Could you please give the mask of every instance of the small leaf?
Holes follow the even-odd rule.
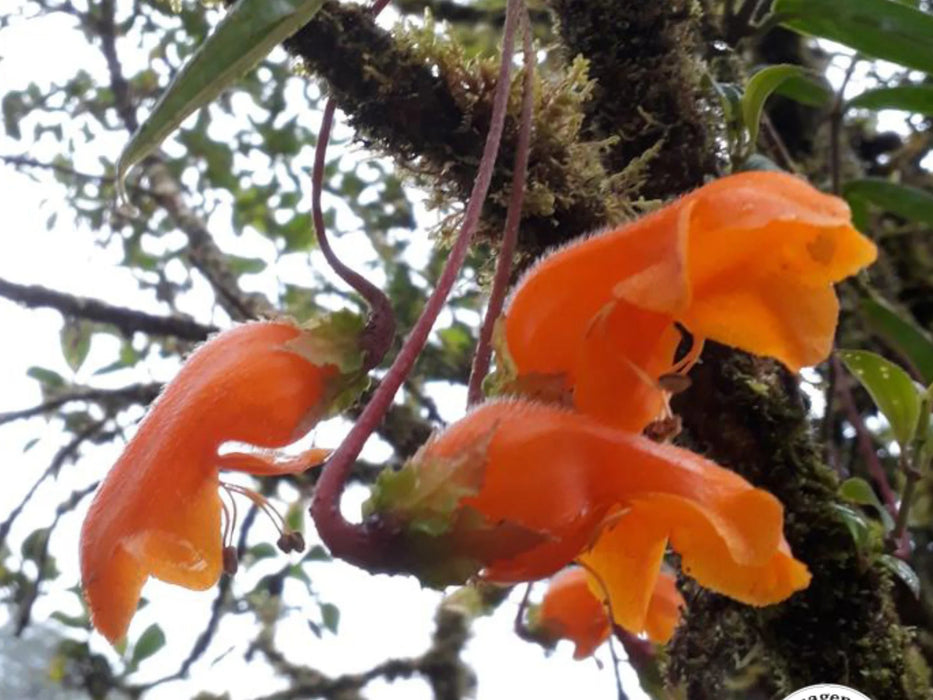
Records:
[[[933,195],[921,189],[896,183],[879,178],[865,178],[847,182],[842,189],[846,199],[859,198],[901,217],[928,225],[933,227]]]
[[[86,358],[90,348],[90,343],[94,325],[83,320],[67,318],[60,332],[60,339],[63,356],[74,373],[78,371]]]
[[[925,384],[933,383],[933,338],[904,313],[900,313],[879,297],[860,299],[859,310],[872,332],[879,336],[905,359],[919,374]]]
[[[27,369],[27,375],[43,384],[43,388],[48,389],[57,389],[65,386],[65,381],[61,375],[54,371],[46,368],[34,366]]]
[[[910,377],[902,368],[874,353],[866,351],[839,350],[838,355],[849,370],[861,383],[869,393],[878,408],[890,424],[894,435],[902,450],[906,451],[917,427],[920,409],[920,400],[919,393]]]
[[[852,477],[843,482],[839,489],[840,495],[850,501],[862,505],[871,506],[876,509],[885,527],[885,531],[889,532],[894,529],[895,523],[889,512],[880,501],[870,484],[862,478]]]
[[[315,545],[309,549],[302,559],[302,561],[330,561],[331,557],[325,548],[320,545]]]
[[[145,121],[133,135],[121,154],[117,166],[118,195],[123,202],[127,201],[124,183],[129,169],[158,147],[192,112],[214,100],[224,89],[252,68],[276,46],[305,25],[321,8],[324,0],[240,0],[229,11],[213,32],[177,74]]]
[[[790,78],[806,76],[806,71],[801,66],[786,64],[768,66],[758,71],[748,80],[741,102],[741,107],[743,122],[749,134],[749,144],[753,149],[757,142],[760,120],[766,100],[780,85]]]
[[[830,505],[836,512],[849,531],[858,552],[866,552],[869,542],[870,531],[867,522],[862,514],[850,507],[846,505],[838,503],[834,503]]]
[[[335,634],[337,633],[340,616],[340,611],[338,607],[331,603],[322,603],[320,607],[322,618],[322,622],[325,628]]]
[[[875,110],[888,109],[902,110],[933,117],[933,85],[907,85],[878,88],[866,91],[848,101],[848,106]]]
[[[833,40],[846,45],[862,53],[927,72],[933,72],[933,15],[891,0],[780,0],[776,0],[772,8],[774,15],[785,17],[783,25],[798,32]]]
[[[130,665],[135,668],[144,660],[159,651],[165,644],[165,636],[160,626],[156,622],[147,628],[138,639],[133,649]]]
[[[834,94],[828,85],[809,74],[789,77],[775,88],[774,93],[793,100],[807,106],[818,108],[827,107],[833,99]]]
[[[898,558],[888,554],[884,554],[879,557],[879,562],[893,572],[909,589],[919,600],[921,589],[921,584],[919,576],[908,563]]]
[[[248,550],[248,554],[256,561],[268,558],[274,557],[277,555],[277,551],[275,547],[268,543],[261,543],[252,547]]]
[[[71,627],[86,629],[90,629],[90,622],[87,615],[73,616],[68,615],[60,611],[53,611],[50,616],[51,618],[56,620],[62,624]]]

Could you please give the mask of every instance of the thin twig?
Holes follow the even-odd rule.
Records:
[[[0,525],[0,546],[6,542],[9,532],[19,515],[32,498],[40,486],[48,477],[57,475],[67,459],[74,458],[81,445],[100,431],[104,422],[98,422],[93,424],[73,437],[70,441],[56,452],[49,465],[32,486],[23,498],[13,509]]]
[[[530,21],[526,12],[523,17],[523,47],[524,69],[523,96],[520,119],[520,127],[516,149],[510,201],[508,207],[502,240],[486,313],[481,329],[468,385],[468,406],[477,403],[483,398],[482,384],[489,371],[492,339],[495,324],[502,311],[508,287],[521,218],[525,189],[533,119],[534,97],[534,72],[535,56],[533,51]]]
[[[148,404],[156,398],[160,392],[162,387],[161,383],[149,383],[147,384],[137,384],[115,389],[79,388],[51,398],[36,406],[9,412],[0,412],[0,425],[18,420],[29,418],[50,413],[69,403],[78,402],[90,402],[99,403],[105,406],[134,403]]]
[[[138,331],[154,335],[169,336],[191,341],[202,341],[218,329],[214,326],[204,325],[187,318],[176,316],[161,316],[109,304],[96,299],[77,296],[35,285],[23,285],[0,279],[0,297],[4,297],[28,308],[53,308],[68,316],[109,324],[117,327],[124,335],[129,336]]]
[[[56,508],[55,515],[48,528],[35,561],[38,571],[36,579],[30,586],[20,606],[14,633],[16,637],[21,636],[31,619],[32,608],[38,596],[40,586],[46,575],[49,545],[52,534],[62,515],[74,509],[80,501],[95,491],[100,482],[95,482],[82,489],[74,491],[69,497]]]
[[[398,389],[410,373],[447,298],[468,252],[472,236],[477,226],[492,177],[503,129],[509,94],[511,65],[515,32],[523,6],[523,0],[509,0],[503,39],[501,63],[487,138],[471,196],[466,208],[461,228],[436,287],[398,355],[350,432],[328,461],[315,491],[310,510],[320,536],[336,556],[371,569],[379,566],[391,568],[393,561],[392,553],[364,527],[351,524],[344,519],[339,508],[340,497],[352,466],[366,441],[382,419],[391,404]]]

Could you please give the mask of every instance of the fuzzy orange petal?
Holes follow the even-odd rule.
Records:
[[[546,374],[572,373],[581,342],[591,321],[602,308],[614,298],[625,298],[613,291],[624,280],[637,277],[647,285],[676,299],[685,294],[686,278],[677,268],[682,229],[678,226],[679,214],[677,207],[668,207],[620,228],[580,239],[543,258],[527,272],[510,299],[505,314],[505,335],[510,354],[521,374],[537,373]],[[655,280],[661,276],[676,283],[657,288]]]
[[[220,502],[217,490],[220,445],[229,441],[248,442],[260,447],[281,447],[298,438],[320,414],[327,381],[337,373],[336,367],[315,365],[287,347],[302,331],[288,323],[251,323],[223,332],[198,348],[155,403],[96,494],[81,533],[81,564],[83,585],[95,625],[114,643],[125,634],[139,597],[141,585],[149,575],[195,589],[205,589],[217,581],[221,569]]]

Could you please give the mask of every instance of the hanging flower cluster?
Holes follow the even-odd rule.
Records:
[[[717,181],[628,226],[582,239],[541,260],[518,285],[498,325],[498,397],[485,403],[427,442],[402,470],[383,472],[374,486],[360,527],[344,523],[322,535],[336,553],[372,570],[414,573],[429,585],[459,584],[475,576],[494,582],[532,581],[558,574],[541,609],[540,624],[577,642],[577,655],[589,653],[609,632],[610,622],[663,643],[672,635],[682,601],[661,565],[668,547],[679,553],[683,571],[704,586],[751,605],[775,604],[808,585],[811,576],[783,538],[783,507],[772,495],[693,452],[646,438],[644,428],[669,415],[668,394],[697,358],[705,338],[778,359],[793,370],[822,360],[830,349],[838,311],[832,284],[873,261],[876,248],[852,228],[845,204],[788,175],[750,172]],[[263,475],[300,473],[327,456],[320,449],[282,460],[268,450],[287,446],[356,391],[374,359],[366,355],[361,321],[339,314],[327,322],[303,328],[287,322],[248,323],[222,333],[197,349],[148,414],[96,495],[81,534],[81,576],[95,627],[113,642],[124,635],[148,576],[195,589],[207,588],[236,563],[230,546],[235,517],[223,504],[218,489],[244,495],[268,511],[272,508],[255,492],[219,482],[220,469]],[[328,474],[327,503],[311,506],[316,522],[340,516]],[[286,551],[303,547],[302,538],[281,525],[280,546]],[[331,459],[345,469],[354,455],[341,447]],[[254,451],[224,452],[228,442],[249,443]],[[583,566],[557,574],[574,561]]]
[[[487,402],[429,441],[402,471],[383,473],[366,508],[368,516],[404,531],[410,560],[406,565],[429,584],[454,583],[474,574],[498,582],[528,581],[550,576],[576,559],[592,574],[591,589],[604,599],[615,623],[635,634],[658,629],[649,614],[667,547],[680,554],[683,571],[705,587],[754,606],[774,604],[809,585],[807,566],[795,559],[783,535],[783,507],[773,496],[693,452],[647,439],[641,431],[666,414],[671,376],[684,373],[695,361],[705,338],[778,359],[793,370],[824,359],[831,347],[839,307],[831,285],[875,260],[875,246],[852,227],[846,204],[789,175],[757,171],[721,179],[632,224],[575,242],[538,262],[516,287],[499,326],[499,390],[515,397]],[[692,347],[679,358],[678,349],[685,341],[683,327],[692,337]]]

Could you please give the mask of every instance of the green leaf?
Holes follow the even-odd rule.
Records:
[[[892,109],[908,111],[933,117],[933,85],[906,85],[873,89],[862,93],[848,102],[848,106],[875,110]]]
[[[276,46],[301,28],[320,10],[324,0],[238,0],[214,31],[179,72],[155,106],[151,114],[133,135],[121,154],[117,166],[117,185],[120,200],[126,203],[125,178],[130,168],[148,155],[195,110],[210,103],[228,86],[253,67]]]
[[[888,554],[884,554],[879,557],[879,562],[895,574],[911,591],[919,600],[921,589],[921,583],[918,575],[908,563],[898,558]]]
[[[933,72],[933,15],[890,0],[776,0],[773,6],[773,14],[785,17],[783,25],[796,31],[836,41],[868,55],[927,72]]]
[[[837,353],[849,370],[861,383],[869,393],[877,407],[890,423],[894,436],[902,450],[906,451],[917,427],[920,409],[920,398],[919,393],[911,378],[902,368],[874,353],[866,351],[841,350]]]
[[[783,83],[793,77],[801,77],[806,75],[806,71],[798,65],[781,64],[766,67],[758,71],[748,80],[741,102],[741,107],[743,122],[749,134],[749,143],[752,149],[757,142],[760,121],[766,99]]]
[[[165,644],[165,635],[161,628],[157,623],[152,623],[142,634],[137,641],[133,649],[130,665],[135,668],[144,660],[159,651]]]
[[[65,626],[86,629],[90,629],[91,625],[87,615],[74,616],[68,615],[60,611],[53,611],[50,616],[51,618],[56,620]]]
[[[330,561],[331,557],[325,548],[320,545],[315,545],[309,549],[302,559],[303,562],[314,561]]]
[[[859,310],[872,332],[879,336],[905,359],[919,374],[925,384],[933,383],[933,338],[910,318],[896,310],[880,297],[873,296],[859,301]]]
[[[275,557],[277,554],[277,549],[272,545],[268,543],[261,543],[252,547],[248,550],[248,554],[256,561],[267,558]]]
[[[843,193],[847,200],[862,199],[898,216],[928,225],[933,227],[933,194],[921,189],[896,183],[880,178],[865,178],[847,182],[843,188]]]
[[[340,611],[338,607],[331,603],[322,603],[320,607],[322,618],[322,622],[325,628],[336,635],[338,629],[340,617]]]
[[[858,552],[866,552],[870,541],[870,530],[867,522],[864,516],[854,509],[846,505],[838,503],[832,503],[831,506],[849,531]]]
[[[885,531],[889,532],[894,529],[895,523],[889,512],[880,501],[870,484],[862,478],[852,477],[843,482],[839,489],[839,494],[851,502],[872,507],[876,509],[885,527]]]
[[[45,389],[57,389],[65,386],[65,380],[55,371],[42,367],[32,366],[27,371],[27,375],[41,383]]]
[[[820,108],[827,107],[833,99],[834,94],[830,87],[810,73],[788,77],[775,88],[774,93],[811,107]]]
[[[78,371],[86,358],[90,348],[90,343],[93,330],[93,325],[84,320],[67,318],[60,332],[60,339],[63,356],[74,373]]]

